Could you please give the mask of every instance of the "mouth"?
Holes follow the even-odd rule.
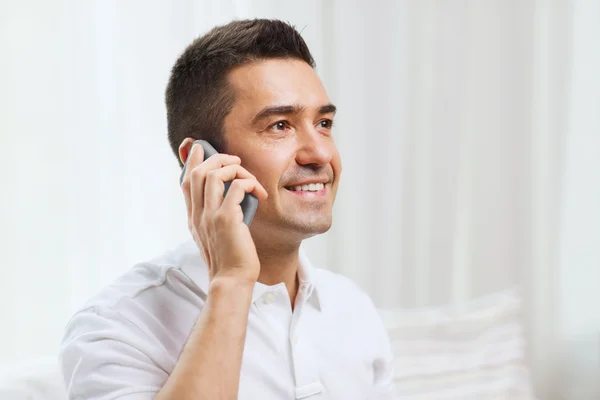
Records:
[[[292,194],[304,198],[313,198],[323,196],[326,194],[327,188],[326,184],[322,183],[308,183],[310,184],[297,185],[285,186],[284,188]]]
[[[324,183],[312,183],[308,184],[287,186],[286,185],[285,189],[296,192],[318,192],[324,189],[325,185]]]

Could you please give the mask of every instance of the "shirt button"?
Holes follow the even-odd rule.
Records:
[[[267,293],[264,297],[264,302],[267,304],[273,303],[275,300],[275,295],[271,293]]]
[[[294,345],[295,344],[298,344],[299,339],[298,336],[295,336],[293,340]]]

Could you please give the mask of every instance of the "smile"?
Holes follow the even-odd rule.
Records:
[[[285,188],[290,191],[299,192],[318,192],[322,190],[323,190],[325,185],[322,183],[312,183],[308,184],[295,186],[290,186]]]
[[[286,186],[285,189],[291,194],[297,198],[307,200],[313,200],[320,199],[325,200],[328,196],[327,197],[328,192],[327,187],[324,183],[309,183],[311,184],[298,185]]]

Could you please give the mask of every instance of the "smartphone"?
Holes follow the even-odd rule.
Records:
[[[249,227],[258,207],[258,198],[250,193],[246,193],[240,205],[243,213],[243,222]],[[211,144],[204,140],[196,140],[193,144],[202,145],[204,152],[204,161],[214,154],[218,154],[214,147]],[[182,184],[187,165],[187,159],[180,177],[180,185]],[[229,189],[231,182],[225,182],[224,187],[225,185],[223,196],[225,196]]]

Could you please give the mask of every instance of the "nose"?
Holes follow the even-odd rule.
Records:
[[[298,149],[296,153],[296,161],[299,165],[320,167],[330,163],[334,153],[333,142],[330,137],[324,135],[313,127],[310,129],[305,129],[298,133]]]

